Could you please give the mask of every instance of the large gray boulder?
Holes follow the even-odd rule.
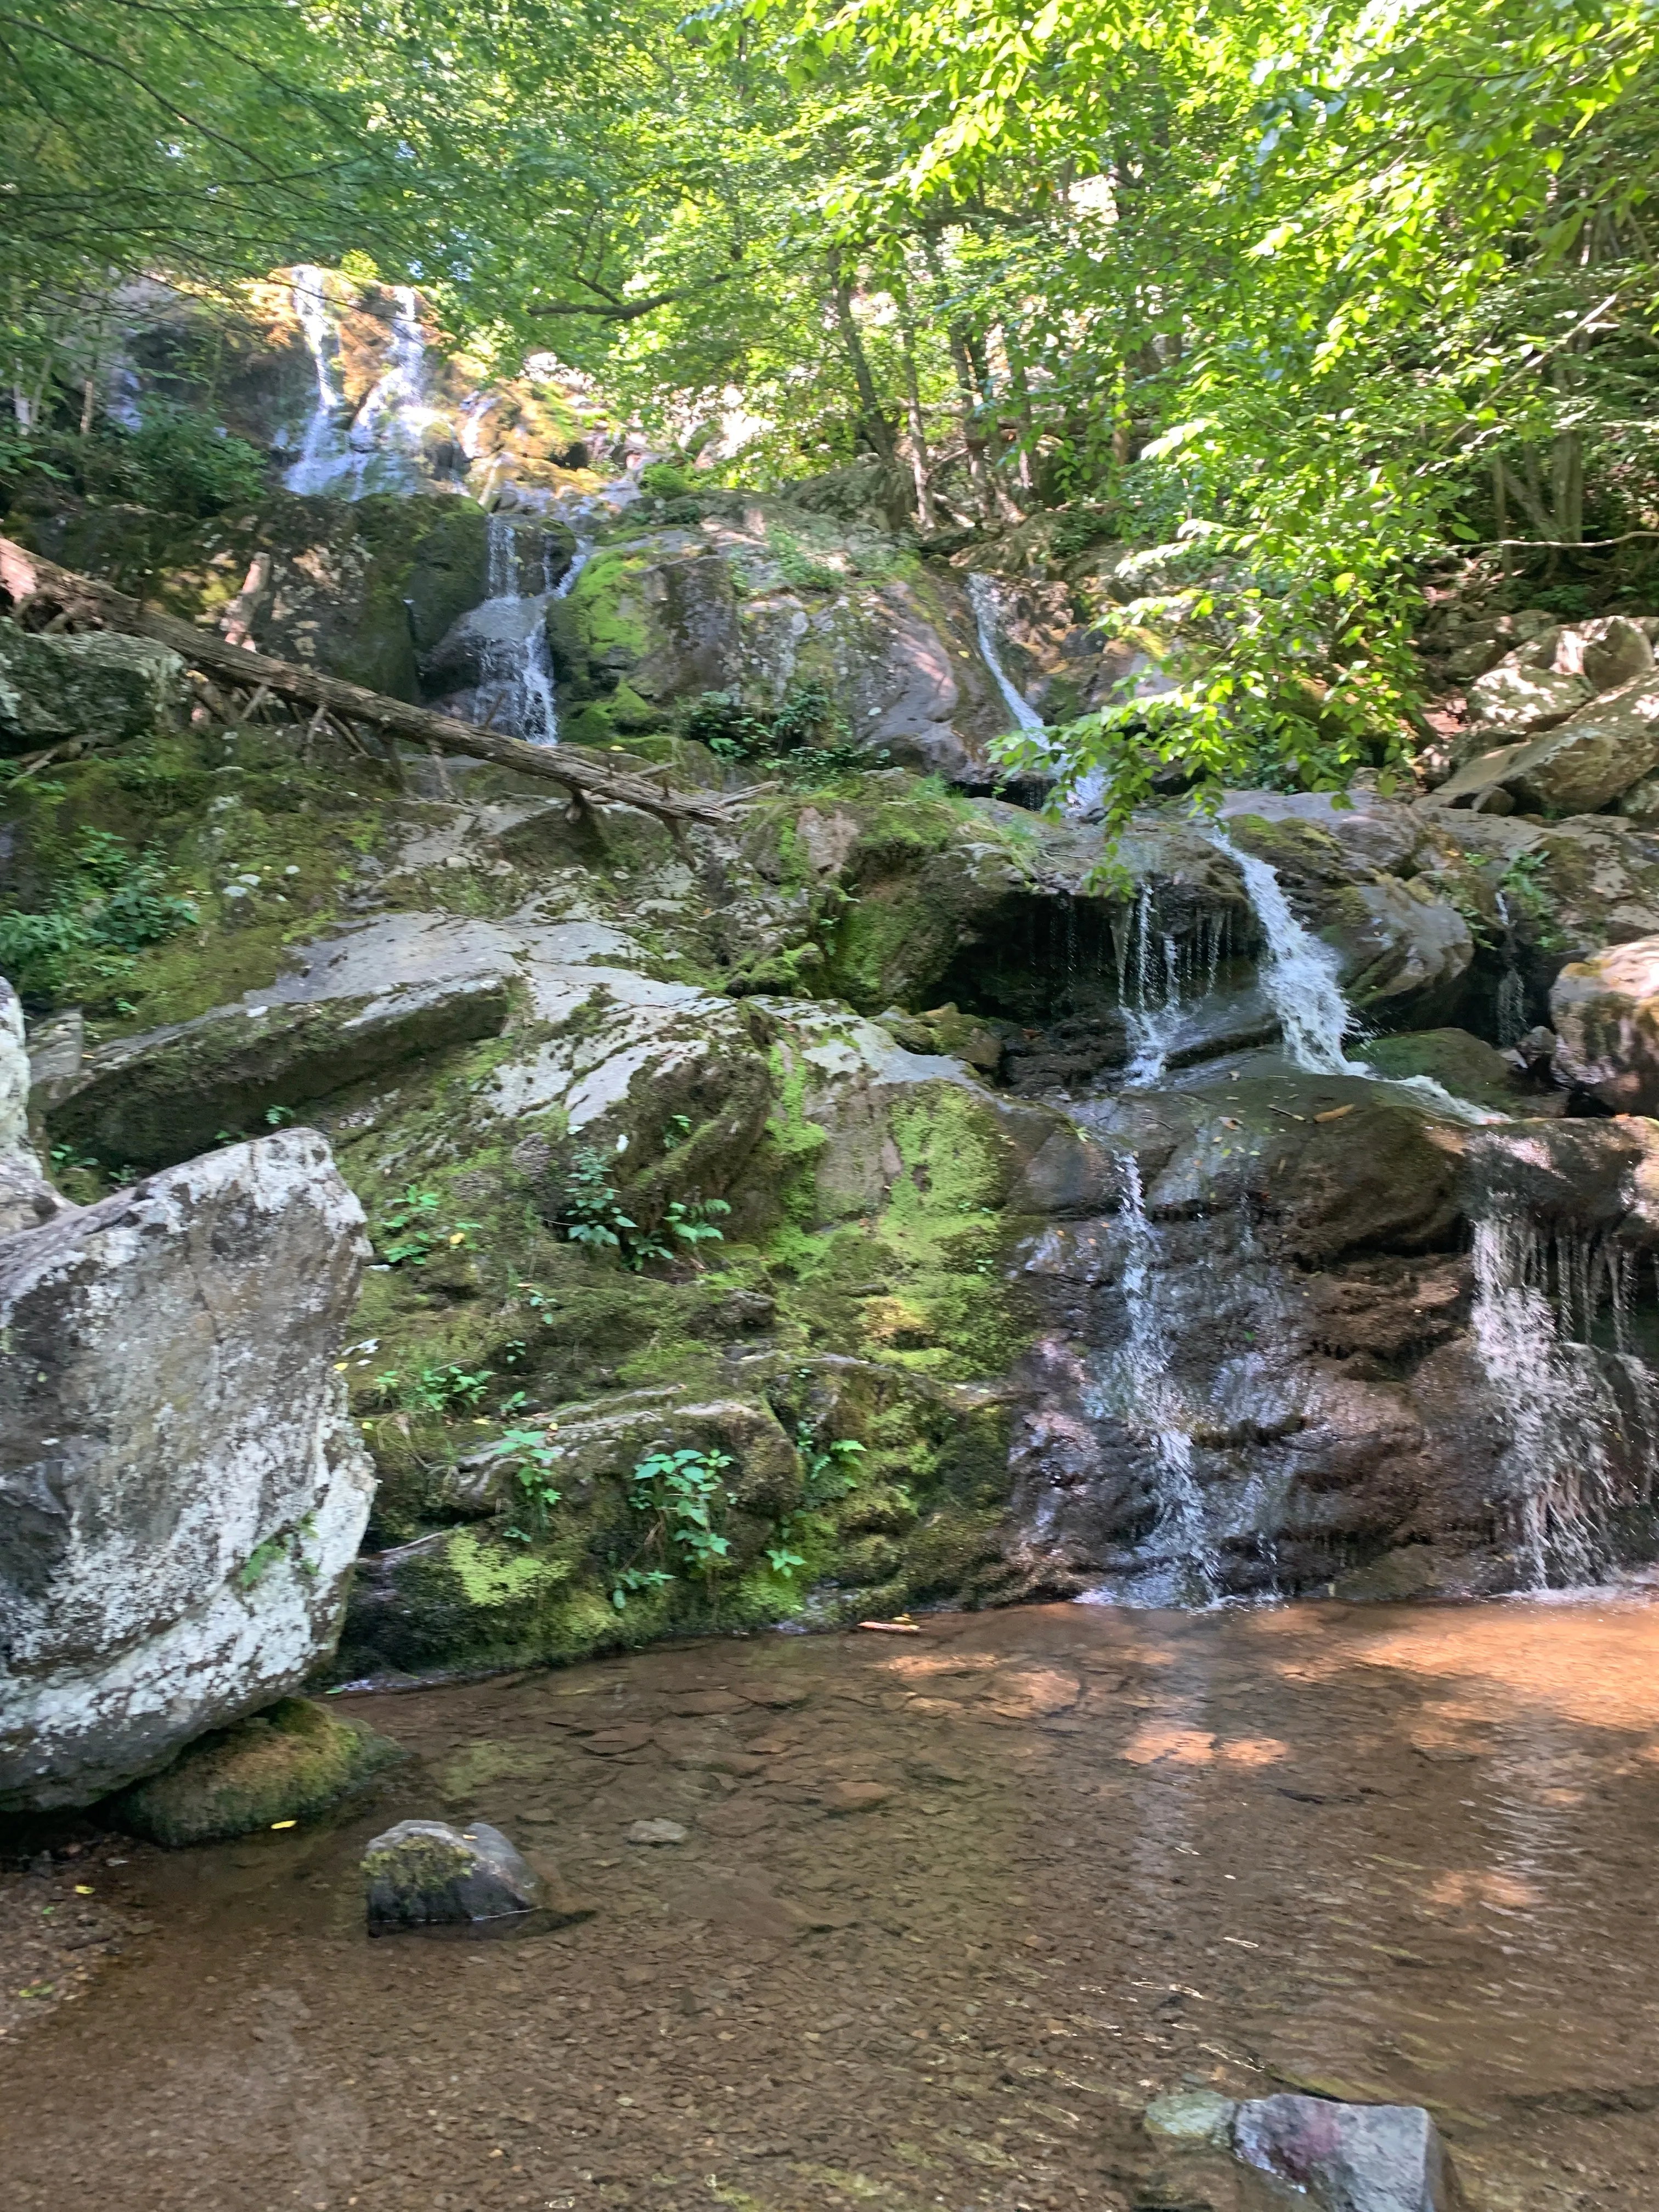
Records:
[[[0,1241],[0,1416],[8,1443],[0,1483],[0,1809],[82,1804],[160,1768],[188,1741],[291,1691],[332,1647],[374,1485],[371,1464],[349,1420],[333,1363],[368,1252],[362,1212],[316,1132],[297,1128],[191,1161],[109,1199]]]
[[[1519,811],[1555,817],[1594,813],[1640,783],[1659,766],[1659,681],[1649,673],[1589,701],[1540,735],[1517,744],[1501,746],[1473,757],[1435,793],[1436,802],[1444,805],[1488,805],[1495,787]]]
[[[109,632],[50,636],[26,633],[9,622],[0,621],[0,752],[16,753],[72,738],[117,740],[143,733],[168,720],[182,697],[184,665],[179,655],[160,643]]]
[[[1550,992],[1551,1024],[1559,1039],[1554,1062],[1557,1078],[1587,1093],[1615,1113],[1650,1115],[1659,1112],[1659,935],[1614,945],[1564,968]]]

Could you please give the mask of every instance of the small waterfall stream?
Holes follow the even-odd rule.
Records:
[[[1115,922],[1118,991],[1130,1045],[1130,1057],[1121,1079],[1124,1088],[1149,1088],[1162,1080],[1193,1006],[1213,992],[1228,933],[1227,917],[1222,914],[1202,915],[1194,936],[1181,938],[1158,922],[1152,885],[1144,882],[1120,933]]]
[[[1158,1517],[1146,1546],[1167,1560],[1167,1589],[1161,1588],[1152,1602],[1205,1605],[1214,1602],[1222,1589],[1219,1565],[1206,1519],[1202,1493],[1193,1468],[1193,1444],[1179,1389],[1172,1373],[1174,1347],[1169,1312],[1158,1281],[1158,1235],[1146,1213],[1139,1164],[1132,1152],[1117,1160],[1121,1188],[1118,1216],[1124,1247],[1120,1281],[1128,1323],[1126,1340],[1109,1361],[1094,1395],[1096,1414],[1114,1413],[1150,1448]]]
[[[546,627],[549,606],[568,595],[588,558],[592,542],[580,538],[570,564],[555,582],[546,537],[519,526],[498,511],[488,518],[488,599],[468,619],[484,637],[481,679],[471,701],[471,718],[540,746],[557,744],[558,721],[554,675]],[[525,574],[525,540],[535,535],[539,574]]]
[[[1532,1589],[1595,1583],[1612,1558],[1611,1519],[1620,1505],[1651,1503],[1659,1471],[1659,1381],[1645,1361],[1626,1350],[1632,1262],[1623,1251],[1579,1232],[1547,1240],[1524,1212],[1499,1203],[1475,1222],[1474,1234],[1474,1297],[1470,1322],[1477,1355],[1498,1394],[1510,1434],[1502,1465],[1514,1518],[1514,1534]],[[1599,1352],[1589,1340],[1604,1299],[1610,1306],[1616,1350]]]
[[[1018,730],[1037,735],[1046,731],[1043,717],[1022,697],[1003,665],[996,635],[996,586],[994,578],[978,572],[969,574],[966,580],[967,594],[975,617],[977,642],[982,657],[1000,690]]]

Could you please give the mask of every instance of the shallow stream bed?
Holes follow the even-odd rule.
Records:
[[[345,1820],[172,1856],[137,1846],[98,1880],[146,1915],[143,1931],[79,2001],[0,2044],[0,2118],[8,2208],[157,2207],[213,2212],[517,2207],[1003,2212],[1123,2203],[1113,2176],[1125,2121],[1154,2093],[1197,2081],[1249,2095],[1290,2085],[1432,2106],[1478,2208],[1638,2207],[1659,2201],[1659,1605],[1638,1600],[1354,1610],[1328,1604],[1188,1617],[1064,1607],[927,1620],[920,1635],[739,1639],[459,1687],[346,1700],[416,1754]],[[592,1914],[513,1941],[368,1940],[356,1862],[377,1828],[412,1815],[489,1819],[556,1869],[566,1902]],[[629,1824],[659,1816],[685,1826],[681,1845],[630,1846]]]

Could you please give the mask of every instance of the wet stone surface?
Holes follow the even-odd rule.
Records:
[[[1302,1607],[1187,1618],[1072,1607],[924,1620],[919,1638],[752,1638],[380,1699],[343,1699],[417,1755],[336,1822],[170,1855],[135,1845],[123,1878],[151,1924],[84,1998],[0,2042],[0,2115],[10,2207],[277,2212],[289,2207],[756,2212],[1033,2212],[1129,2206],[1120,2147],[1151,2100],[1199,2090],[1243,2100],[1290,2091],[1429,2107],[1476,2212],[1644,2206],[1659,2189],[1659,1943],[1650,1900],[1659,1781],[1659,1606],[1633,1599],[1452,1608]],[[369,1838],[404,1818],[492,1822],[582,1893],[593,1917],[495,1942],[369,1942],[357,1868]],[[636,1821],[684,1826],[672,1849],[630,1845]]]

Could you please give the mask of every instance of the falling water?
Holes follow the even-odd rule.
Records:
[[[370,489],[407,491],[421,489],[427,480],[422,467],[422,439],[433,415],[424,402],[426,345],[416,293],[409,286],[394,288],[396,308],[382,375],[364,399],[349,428],[342,426],[346,402],[336,381],[331,357],[336,348],[335,326],[321,270],[307,264],[295,269],[290,296],[316,368],[317,398],[300,456],[286,474],[287,489],[307,496],[330,494],[356,500]]]
[[[995,582],[988,575],[974,572],[967,577],[967,593],[975,615],[977,640],[982,658],[996,683],[1018,730],[1030,733],[1042,733],[1047,727],[1041,714],[1024,699],[1004,669],[997,641],[995,625],[996,610]]]
[[[1516,1045],[1528,1030],[1527,987],[1516,960],[1516,940],[1507,902],[1500,891],[1495,900],[1504,931],[1504,969],[1498,988],[1495,1012],[1498,1045],[1505,1048]]]
[[[1272,866],[1234,846],[1224,830],[1216,830],[1212,839],[1237,866],[1267,943],[1267,955],[1259,969],[1262,988],[1279,1021],[1287,1052],[1297,1066],[1312,1073],[1365,1074],[1369,1071],[1347,1059],[1342,1044],[1354,1021],[1338,981],[1338,957],[1297,921]]]
[[[1126,1307],[1128,1333],[1097,1392],[1097,1413],[1115,1413],[1150,1449],[1158,1520],[1147,1544],[1170,1564],[1170,1587],[1163,1601],[1206,1604],[1215,1601],[1222,1588],[1219,1564],[1206,1527],[1202,1495],[1193,1470],[1193,1444],[1171,1370],[1173,1347],[1170,1318],[1158,1280],[1158,1237],[1146,1213],[1139,1164],[1133,1153],[1118,1158],[1122,1194],[1118,1214],[1125,1245],[1121,1284]]]
[[[1515,1534],[1532,1588],[1594,1582],[1612,1556],[1609,1518],[1620,1504],[1650,1503],[1654,1497],[1659,1390],[1646,1363],[1624,1349],[1631,1267],[1624,1253],[1578,1234],[1559,1237],[1552,1245],[1520,1211],[1498,1206],[1474,1224],[1473,1331],[1476,1350],[1504,1410],[1510,1435],[1501,1466],[1514,1511]],[[1587,1341],[1605,1293],[1612,1306],[1617,1352],[1599,1352]],[[1614,1448],[1635,1443],[1635,1477],[1621,1473]]]
[[[556,583],[552,579],[550,554],[545,533],[536,532],[539,573],[528,580],[523,574],[524,533],[497,512],[489,515],[487,531],[487,599],[471,618],[485,636],[480,683],[473,702],[475,718],[538,745],[556,744],[558,730],[556,690],[546,628],[547,611],[552,603],[567,596],[586,562],[592,544],[580,540],[571,562]]]
[[[1151,884],[1144,882],[1120,932],[1115,922],[1118,972],[1118,993],[1130,1043],[1130,1059],[1121,1080],[1127,1088],[1146,1088],[1161,1081],[1193,1003],[1213,992],[1228,929],[1225,913],[1203,914],[1193,935],[1182,939],[1158,922]]]

